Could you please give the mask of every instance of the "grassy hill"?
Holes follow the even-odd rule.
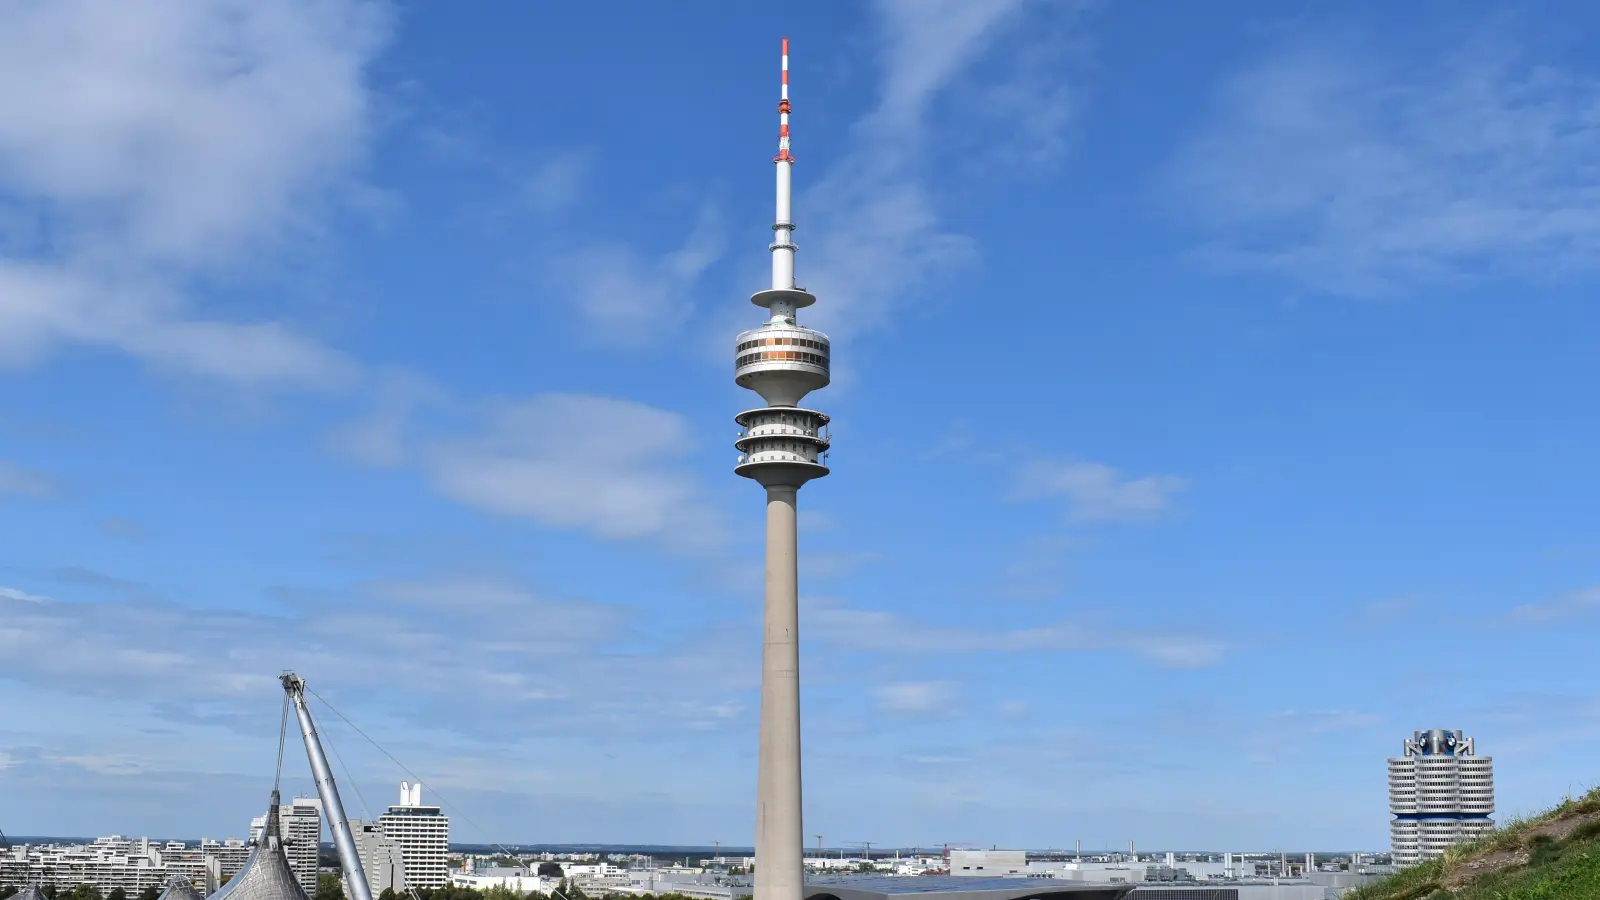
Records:
[[[1549,811],[1529,819],[1511,821],[1478,841],[1453,848],[1442,858],[1410,868],[1390,878],[1347,895],[1347,900],[1600,900],[1600,787],[1579,798],[1570,798]]]

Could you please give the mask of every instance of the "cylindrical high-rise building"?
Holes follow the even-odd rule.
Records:
[[[736,446],[740,454],[735,473],[757,481],[766,490],[766,548],[754,900],[801,900],[803,888],[803,849],[798,639],[797,492],[808,480],[826,475],[827,415],[798,405],[809,392],[826,386],[830,379],[830,341],[826,335],[796,323],[796,310],[813,305],[816,298],[795,283],[791,186],[793,159],[789,148],[788,39],[783,41],[779,150],[775,158],[777,202],[771,256],[771,287],[753,295],[750,302],[769,311],[768,322],[737,337],[735,351],[735,383],[758,393],[767,405],[735,416],[741,430]]]
[[[1475,838],[1495,827],[1491,815],[1494,810],[1492,758],[1476,756],[1474,740],[1455,730],[1415,731],[1412,739],[1404,741],[1402,756],[1388,759],[1392,854],[1396,865],[1408,866],[1440,856],[1449,847]]]

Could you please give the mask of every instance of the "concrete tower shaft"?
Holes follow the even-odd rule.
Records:
[[[779,146],[776,158],[776,213],[770,250],[772,271],[770,287],[753,295],[750,302],[769,311],[767,322],[738,336],[735,348],[735,383],[759,394],[767,405],[738,414],[738,475],[757,481],[766,489],[766,544],[754,900],[801,900],[804,888],[798,623],[797,492],[809,480],[827,475],[827,452],[831,443],[827,414],[798,406],[807,394],[830,383],[831,343],[826,335],[798,324],[796,312],[815,303],[817,298],[796,285],[792,206],[792,156],[789,143],[788,40],[783,40]]]

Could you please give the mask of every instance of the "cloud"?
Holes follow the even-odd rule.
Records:
[[[1591,587],[1570,592],[1548,602],[1524,604],[1514,607],[1504,619],[1508,624],[1533,626],[1551,624],[1591,615],[1600,610],[1600,587]]]
[[[285,383],[319,388],[349,377],[351,365],[342,357],[275,321],[226,322],[198,312],[187,287],[204,274],[245,270],[292,238],[312,236],[326,199],[347,188],[370,135],[370,100],[363,71],[385,38],[385,9],[377,3],[233,0],[197,5],[138,0],[113,5],[69,0],[51,4],[9,3],[0,43],[0,81],[31,86],[0,95],[0,201],[43,224],[32,237],[12,237],[0,267],[0,363],[28,365],[64,342],[115,348],[165,370],[245,384]]]
[[[850,152],[824,169],[816,183],[805,182],[805,63],[799,62],[796,76],[796,152],[801,161],[797,215],[801,228],[800,281],[822,297],[812,316],[819,326],[835,331],[867,329],[882,326],[912,290],[976,258],[975,241],[944,226],[929,181],[934,160],[945,164],[952,156],[1015,163],[1019,154],[1032,160],[1059,158],[1072,114],[1073,79],[1065,72],[1078,48],[1065,37],[1073,33],[1082,4],[1029,4],[1016,0],[884,0],[875,4],[884,46],[879,56],[884,78],[877,105],[853,126]],[[979,145],[952,152],[966,134],[983,136]]]
[[[566,211],[577,203],[589,178],[593,163],[589,156],[569,153],[548,160],[538,165],[521,180],[521,199],[535,212],[544,215],[552,215]]]
[[[1016,495],[1020,498],[1035,498],[1042,495],[1055,495],[1067,498],[1070,518],[1080,521],[1133,520],[1155,517],[1170,509],[1172,496],[1186,487],[1185,480],[1176,476],[1163,475],[1124,480],[1115,468],[1099,463],[1077,462],[1036,462],[1023,466],[1017,477]]]
[[[693,445],[692,430],[680,415],[631,401],[582,395],[547,394],[494,406],[479,434],[432,442],[422,454],[431,483],[445,496],[492,513],[533,518],[550,527],[580,529],[608,539],[661,538],[682,547],[707,546],[723,538],[719,518],[709,510],[682,461]]]
[[[101,530],[108,534],[129,539],[138,539],[147,536],[147,531],[141,524],[126,518],[113,516],[102,519],[98,524]]]
[[[874,690],[878,711],[894,714],[929,714],[947,711],[953,700],[953,688],[948,682],[925,681],[901,681],[880,686]]]
[[[147,761],[125,754],[105,755],[45,756],[40,758],[45,762],[76,767],[99,775],[118,776],[138,775],[147,771]]]
[[[423,408],[441,404],[449,398],[447,392],[426,378],[407,371],[390,371],[376,374],[372,379],[374,399],[373,410],[364,417],[333,429],[326,437],[327,444],[334,453],[356,463],[377,467],[394,467],[408,462],[413,451],[414,416]]]
[[[1600,80],[1568,72],[1485,41],[1471,42],[1446,58],[1384,59],[1370,40],[1322,38],[1293,44],[1243,69],[1224,84],[1205,123],[1180,149],[1171,166],[1169,187],[1183,215],[1209,228],[1215,236],[1202,253],[1216,264],[1277,272],[1317,289],[1354,294],[1384,293],[1496,272],[1538,277],[1591,271],[1600,257],[1600,176],[1591,162],[1600,152]]]
[[[1230,647],[1225,641],[1207,636],[1153,629],[1107,628],[1068,622],[1035,627],[1004,630],[934,625],[889,612],[851,609],[814,601],[807,606],[806,632],[816,640],[847,651],[888,654],[933,654],[1126,652],[1165,668],[1201,668],[1219,664]]]
[[[29,593],[16,588],[0,586],[0,599],[31,603],[48,603],[53,602],[47,597]]]
[[[99,602],[52,603],[13,589],[0,590],[0,678],[27,687],[109,699],[148,698],[155,716],[170,721],[219,723],[249,733],[276,727],[275,678],[285,668],[300,672],[321,695],[374,723],[387,721],[473,739],[524,733],[526,717],[536,714],[543,727],[581,726],[586,734],[637,734],[660,728],[685,732],[726,727],[742,714],[742,694],[755,684],[754,656],[713,631],[662,638],[647,628],[635,628],[639,614],[619,606],[587,600],[553,598],[516,579],[471,572],[354,584],[335,593],[280,591],[274,609],[261,613],[189,607],[150,597]],[[404,692],[395,692],[391,674],[396,661],[403,661],[409,682]]]
[[[54,479],[44,473],[19,467],[0,460],[0,495],[12,495],[35,499],[42,499],[53,495],[57,488]]]
[[[604,345],[641,346],[682,324],[693,311],[693,289],[701,274],[722,256],[726,246],[720,218],[711,207],[703,207],[695,225],[680,247],[659,257],[646,259],[625,244],[599,243],[574,249],[553,264],[558,289],[569,296],[592,339]]]

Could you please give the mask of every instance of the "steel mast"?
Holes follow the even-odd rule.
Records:
[[[293,672],[286,672],[280,678],[286,694],[296,711],[309,761],[339,859],[353,900],[372,900],[371,892],[353,835],[313,719],[305,700],[305,681]]]

